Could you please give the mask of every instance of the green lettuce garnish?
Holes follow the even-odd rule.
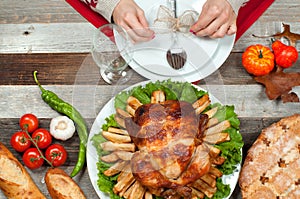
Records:
[[[178,100],[185,101],[192,103],[207,93],[207,91],[199,90],[188,82],[174,82],[170,80],[150,82],[143,86],[134,87],[132,90],[120,92],[115,98],[114,104],[115,108],[120,108],[124,110],[126,109],[127,100],[129,96],[135,96],[141,103],[145,104],[150,103],[151,97],[153,91],[160,90],[164,92],[167,100]],[[209,106],[207,109],[218,107],[218,112],[214,115],[218,120],[220,122],[226,120],[230,121],[231,127],[224,131],[230,134],[230,141],[214,145],[222,151],[221,156],[225,157],[225,162],[217,168],[223,172],[224,175],[232,174],[236,168],[236,165],[241,162],[242,158],[241,149],[244,145],[239,129],[240,122],[234,110],[234,106],[223,105],[216,103]],[[98,186],[101,191],[109,194],[110,198],[117,199],[122,198],[113,193],[113,187],[117,182],[118,175],[108,177],[102,173],[112,165],[99,161],[97,164],[98,172]],[[227,197],[230,193],[230,186],[223,183],[221,178],[217,178],[217,192],[214,194],[213,199],[221,199]],[[100,143],[107,141],[100,133],[93,136],[92,140],[93,144],[97,150],[98,155],[101,156],[108,154],[109,152],[101,150]],[[106,130],[110,127],[119,127],[114,118],[114,113],[105,119],[107,121],[102,126],[102,130]],[[161,197],[154,196],[155,199],[161,199]]]

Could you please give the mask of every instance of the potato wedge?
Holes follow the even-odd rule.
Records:
[[[155,91],[153,91],[152,94],[151,99],[151,103],[160,103],[165,101],[165,95],[163,91],[159,90]]]
[[[100,144],[101,148],[106,151],[117,151],[121,150],[125,151],[134,152],[136,147],[134,143],[114,143],[110,141],[106,141],[108,142],[104,142]]]
[[[211,187],[202,180],[200,179],[196,180],[193,184],[192,183],[193,187],[202,192],[208,197],[211,198],[217,190],[217,188],[215,187]]]
[[[112,176],[116,174],[121,172],[124,167],[129,163],[125,161],[119,161],[117,162],[112,166],[108,169],[103,172],[104,175],[108,176]]]
[[[103,137],[107,139],[109,141],[117,143],[127,143],[131,142],[131,140],[130,136],[126,135],[123,135],[112,133],[108,131],[102,131],[102,133]]]
[[[211,144],[216,144],[221,143],[227,141],[231,140],[230,139],[230,137],[228,133],[214,133],[216,134],[207,135],[203,137],[203,141],[204,141]]]
[[[218,107],[215,107],[203,113],[206,114],[207,114],[209,118],[212,118],[216,113],[218,109]]]
[[[123,135],[129,135],[127,131],[123,129],[113,127],[109,127],[108,130],[109,132],[118,134]]]
[[[135,179],[131,172],[129,172],[123,171],[118,178],[117,182],[114,187],[113,190],[115,194],[117,194],[123,191],[125,192],[130,185],[135,181]],[[123,196],[121,195],[120,195],[121,197]]]
[[[208,128],[204,133],[205,135],[209,135],[219,133],[225,130],[231,126],[230,122],[227,120],[225,120],[215,125]]]

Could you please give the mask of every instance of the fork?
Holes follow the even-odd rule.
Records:
[[[179,69],[183,67],[184,66],[186,62],[187,54],[185,50],[178,44],[178,39],[176,31],[173,31],[172,34],[172,44],[168,50],[166,56],[168,62],[171,67],[175,69]],[[177,18],[177,7],[176,0],[170,0],[171,6],[171,8],[174,14],[174,17]]]

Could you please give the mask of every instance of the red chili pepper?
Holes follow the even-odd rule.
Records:
[[[272,49],[274,52],[275,57],[275,61],[277,65],[283,68],[288,68],[290,67],[297,61],[298,57],[298,53],[296,48],[295,47],[283,44],[281,41],[277,40],[272,44]]]

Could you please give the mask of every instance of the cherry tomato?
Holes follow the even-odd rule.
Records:
[[[40,168],[43,165],[44,161],[44,160],[41,156],[39,152],[36,148],[28,148],[24,153],[22,158],[24,163],[28,168],[33,170],[34,169]]]
[[[19,124],[21,129],[25,131],[27,129],[28,132],[31,133],[38,128],[39,123],[38,119],[34,114],[28,113],[26,114],[24,114],[20,119]]]
[[[56,167],[62,165],[66,162],[67,157],[67,153],[65,149],[62,145],[58,144],[52,144],[46,149],[45,156],[48,161],[51,162],[54,167]]]
[[[35,140],[37,144],[40,149],[44,149],[48,147],[52,142],[52,136],[49,131],[43,128],[39,128],[35,130],[32,135],[33,140]]]
[[[23,152],[29,148],[30,148],[31,144],[32,144],[30,140],[28,134],[27,136],[26,132],[18,131],[20,132],[15,132],[12,136],[10,140],[10,143],[13,148],[17,151],[19,152]]]

